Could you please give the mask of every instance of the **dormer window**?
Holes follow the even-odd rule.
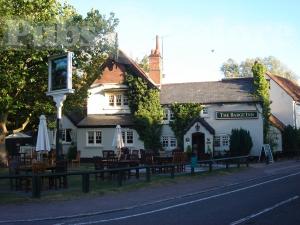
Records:
[[[108,103],[110,107],[117,107],[128,106],[128,96],[124,94],[120,93],[115,93],[117,94],[109,94],[108,97]]]

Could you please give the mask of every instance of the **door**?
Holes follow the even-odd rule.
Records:
[[[193,151],[196,151],[197,153],[198,159],[202,160],[205,154],[205,137],[204,133],[198,132],[192,134],[192,145]]]

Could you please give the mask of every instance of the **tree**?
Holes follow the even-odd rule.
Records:
[[[128,95],[129,105],[130,109],[134,116],[134,123],[135,128],[138,133],[140,138],[144,143],[146,149],[150,149],[156,151],[158,151],[161,146],[160,140],[162,124],[163,114],[163,110],[160,103],[160,98],[159,91],[156,89],[147,85],[146,81],[139,77],[133,76],[129,74],[126,74],[125,79],[125,84],[128,85]]]
[[[230,150],[231,156],[235,156],[248,155],[250,152],[253,145],[252,139],[250,134],[249,131],[248,131],[241,128],[239,129],[234,129],[231,131],[230,140]]]
[[[138,58],[134,61],[142,68],[144,72],[149,73],[150,69],[149,64],[149,59],[147,55],[145,55],[141,60]]]
[[[12,1],[6,1],[0,0],[0,43],[1,47],[0,62],[1,65],[0,70],[1,77],[0,88],[0,134],[6,135],[10,129],[15,132],[20,131],[29,126],[34,127],[38,124],[38,117],[41,113],[51,115],[55,114],[55,107],[52,98],[45,95],[47,90],[48,70],[47,60],[49,55],[57,54],[69,51],[74,51],[73,63],[76,68],[73,73],[73,88],[75,88],[75,93],[67,97],[64,109],[71,109],[84,105],[87,94],[87,90],[90,85],[101,72],[99,69],[112,48],[110,41],[107,35],[113,32],[118,22],[113,13],[107,18],[99,13],[97,10],[91,10],[85,18],[78,14],[72,6],[66,4],[62,5],[58,0],[42,0],[28,1],[24,0]]]
[[[183,104],[177,103],[173,103],[171,107],[171,109],[174,115],[174,120],[170,122],[170,126],[172,129],[176,137],[178,145],[182,150],[183,148],[183,140],[185,132],[185,130],[190,123],[196,118],[199,117],[202,107],[200,104],[194,103],[187,103]]]
[[[221,67],[221,70],[226,78],[239,77],[252,77],[253,75],[252,70],[253,64],[254,66],[255,61],[257,61],[263,64],[269,73],[276,75],[295,81],[297,80],[297,75],[286,66],[279,60],[273,56],[269,56],[269,57],[262,58],[256,57],[258,58],[249,58],[239,64],[232,59],[228,59]]]
[[[254,96],[262,102],[262,107],[263,125],[264,139],[264,143],[266,143],[268,135],[269,129],[270,106],[269,88],[269,84],[265,78],[266,69],[264,65],[260,63],[256,62],[255,62],[252,68],[252,70],[254,81]]]
[[[240,75],[239,70],[239,66],[237,62],[230,58],[221,66],[221,71],[223,72],[225,77],[228,78],[232,78],[241,76]]]

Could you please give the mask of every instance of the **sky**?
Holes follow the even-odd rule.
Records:
[[[85,16],[88,11],[93,8],[108,16],[110,12],[114,12],[116,16],[120,21],[117,29],[119,41],[119,47],[129,56],[134,59],[149,55],[151,50],[155,47],[155,36],[159,34],[161,51],[163,50],[163,83],[169,83],[203,81],[220,80],[223,76],[220,70],[221,65],[230,57],[239,63],[247,58],[274,56],[300,77],[300,12],[300,1],[294,0],[187,0],[85,0],[69,0],[68,2],[76,8],[80,14]]]

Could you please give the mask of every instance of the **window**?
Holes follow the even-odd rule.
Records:
[[[100,131],[87,131],[87,145],[101,145],[102,141],[102,132]]]
[[[208,115],[208,108],[207,107],[203,107],[202,112],[203,115]]]
[[[164,110],[164,115],[163,120],[168,120],[169,111],[166,107]]]
[[[128,96],[127,95],[123,95],[123,105],[128,105]]]
[[[128,106],[128,97],[127,95],[119,94],[111,94],[107,97],[109,98],[108,102],[109,100],[109,106],[116,107],[124,106]]]
[[[162,136],[161,141],[162,147],[165,148],[173,148],[177,147],[177,141],[175,137],[166,136]]]
[[[68,143],[72,142],[72,135],[71,137],[72,133],[72,129],[62,129],[62,135],[61,133],[62,137],[62,141],[66,143]]]
[[[114,95],[109,95],[109,106],[114,106]]]
[[[174,114],[172,110],[168,110],[170,111],[170,120],[174,120],[175,118]]]
[[[121,106],[122,102],[122,95],[116,95],[116,104],[117,106]]]
[[[220,136],[215,136],[214,139],[214,147],[220,147],[220,143],[221,145],[220,140]]]
[[[223,136],[222,137],[222,145],[225,146],[229,146],[229,136],[225,135]]]
[[[169,141],[168,137],[164,136],[162,138],[162,147],[168,147],[169,142],[167,141]]]
[[[177,142],[175,137],[170,137],[170,147],[176,147],[177,146]]]
[[[122,137],[124,144],[133,144],[133,131],[128,129],[129,130],[122,131]]]

